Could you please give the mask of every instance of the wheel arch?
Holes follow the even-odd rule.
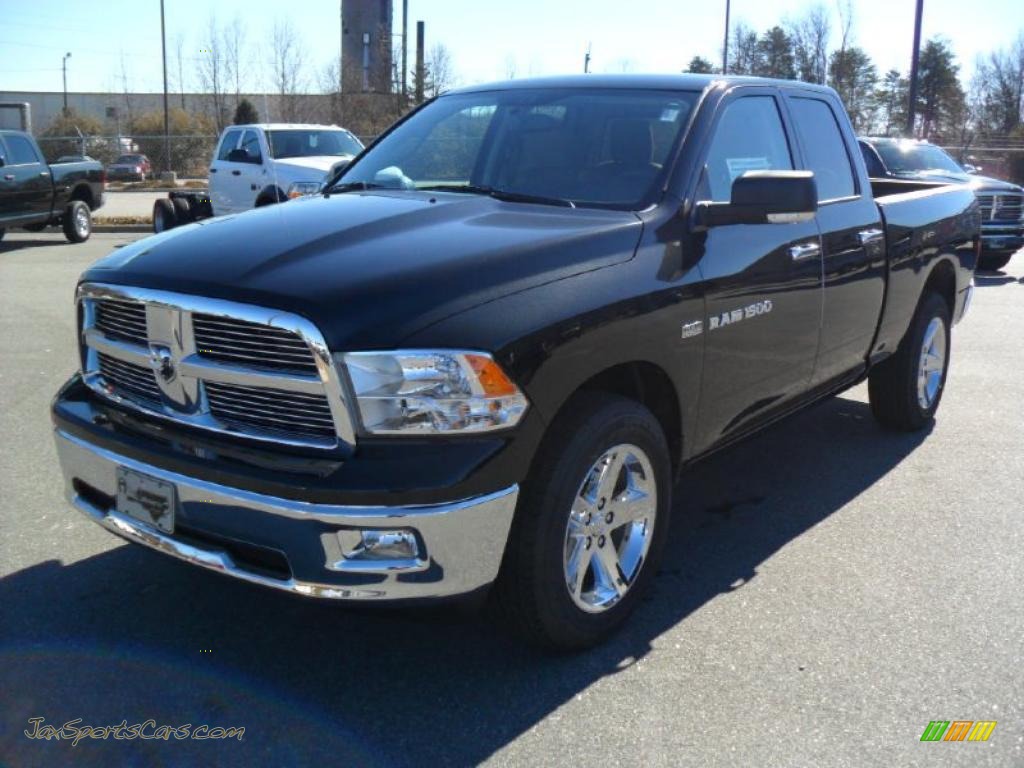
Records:
[[[254,204],[257,207],[283,202],[288,199],[285,193],[277,185],[273,184],[266,187],[258,194]]]
[[[581,392],[608,392],[636,401],[650,410],[661,425],[668,443],[673,468],[681,466],[684,454],[683,404],[676,385],[664,367],[657,363],[647,360],[637,359],[617,363],[592,373],[567,392],[552,415],[552,422],[571,403],[573,396]]]
[[[68,203],[78,200],[82,201],[89,207],[90,211],[95,210],[95,199],[91,188],[88,184],[80,183],[73,187],[68,199]]]
[[[955,315],[957,296],[957,288],[956,269],[949,259],[943,258],[933,266],[924,284],[919,302],[929,293],[934,292],[940,295],[948,304],[951,315]]]

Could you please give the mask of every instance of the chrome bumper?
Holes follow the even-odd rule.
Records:
[[[193,564],[260,585],[312,597],[347,600],[394,600],[439,598],[467,593],[491,583],[497,577],[518,494],[517,484],[492,494],[444,504],[406,507],[343,506],[308,503],[259,494],[187,477],[107,451],[58,429],[54,436],[70,502],[82,513],[112,533]],[[176,517],[192,531],[207,531],[224,539],[275,550],[287,559],[291,576],[278,578],[239,562],[231,553],[216,546],[200,546],[125,515],[108,504],[97,504],[96,499],[117,497],[117,467],[129,468],[176,486]],[[414,531],[421,546],[417,558],[407,560],[339,561],[338,533],[368,529],[402,529]],[[258,538],[248,537],[249,531],[260,531]]]

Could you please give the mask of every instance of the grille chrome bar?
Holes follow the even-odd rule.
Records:
[[[320,331],[305,318],[276,310],[182,294],[101,284],[82,284],[76,297],[80,307],[83,381],[101,395],[135,410],[203,429],[282,444],[328,448],[354,445],[356,434],[342,384]],[[183,386],[195,396],[181,395]]]

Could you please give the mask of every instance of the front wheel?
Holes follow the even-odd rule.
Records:
[[[65,209],[62,219],[63,232],[68,242],[79,243],[86,241],[91,234],[92,223],[90,210],[84,201],[77,200],[69,203]]]
[[[574,397],[551,429],[524,487],[496,589],[496,599],[514,628],[534,644],[555,649],[582,649],[596,644],[609,635],[630,615],[654,576],[667,534],[671,491],[669,452],[663,431],[653,414],[637,402],[605,393],[583,393]]]
[[[944,389],[949,365],[951,342],[951,311],[946,301],[937,293],[929,293],[924,296],[912,321],[911,326],[896,353],[871,370],[869,381],[869,397],[872,410],[879,423],[888,428],[903,431],[916,431],[930,423],[938,408]]]
[[[177,213],[175,208],[170,199],[164,198],[159,198],[154,203],[152,217],[153,233],[160,233],[173,228],[178,224]]]
[[[978,269],[984,271],[998,271],[1006,267],[1013,255],[1013,251],[1004,253],[982,253],[979,258],[978,263]]]

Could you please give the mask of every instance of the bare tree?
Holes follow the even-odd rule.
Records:
[[[516,78],[517,72],[517,61],[515,55],[511,52],[506,55],[504,62],[504,78],[507,80],[512,80]]]
[[[840,45],[838,51],[843,55],[852,41],[852,33],[854,21],[854,14],[852,0],[836,0],[837,12],[839,19]]]
[[[133,103],[131,95],[131,87],[129,82],[128,71],[123,50],[120,54],[119,81],[123,95],[124,107],[124,113],[129,124],[133,121],[134,116]]]
[[[227,74],[222,44],[223,38],[214,16],[210,15],[208,22],[205,41],[201,49],[197,69],[203,92],[211,96],[214,121],[219,134],[227,122],[227,107],[225,101],[225,90],[227,86]]]
[[[298,96],[304,84],[303,73],[305,61],[304,50],[290,21],[285,18],[275,22],[271,33],[272,83],[279,100],[280,118],[286,122],[300,122],[301,105]]]
[[[174,39],[174,54],[178,76],[177,83],[182,110],[186,110],[186,103],[185,94],[187,89],[184,77],[183,54],[184,36],[179,32]]]
[[[245,32],[240,18],[236,16],[232,23],[224,30],[223,37],[225,72],[226,79],[233,82],[236,109],[241,96],[241,86],[244,64],[244,46]]]
[[[827,77],[828,47],[831,34],[831,21],[829,11],[823,5],[813,5],[803,15],[795,19],[787,19],[783,24],[790,38],[798,77],[805,82],[824,84]]]
[[[433,98],[450,89],[456,84],[456,79],[451,52],[444,43],[436,43],[431,47],[428,58],[427,69],[430,74],[429,79],[426,83],[426,90],[428,97]]]

